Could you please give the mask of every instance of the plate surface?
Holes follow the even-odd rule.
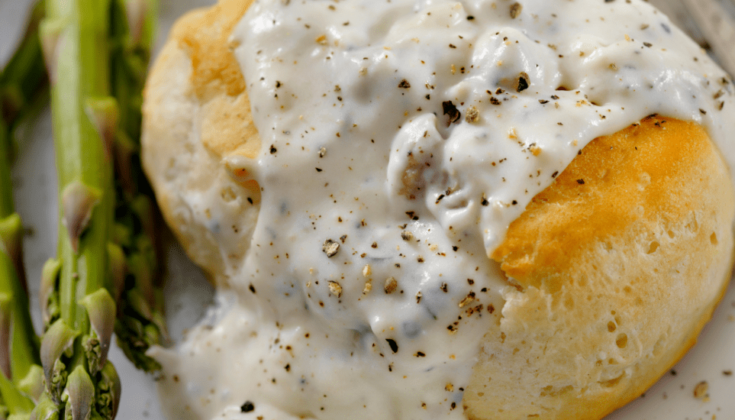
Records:
[[[700,337],[699,342],[678,365],[642,397],[610,416],[605,420],[686,420],[735,419],[735,373],[728,375],[724,372],[735,372],[735,288],[732,284],[722,303]],[[20,136],[17,160],[13,172],[17,208],[29,230],[25,240],[25,261],[30,279],[39,279],[42,265],[47,259],[55,255],[57,236],[57,195],[50,115],[47,108],[29,129]],[[212,301],[213,291],[200,272],[185,256],[181,248],[166,230],[166,250],[163,256],[167,269],[166,303],[170,330],[175,341],[204,314],[207,304]],[[111,350],[111,359],[120,372],[124,386],[121,407],[118,418],[122,420],[144,419],[163,420],[154,379],[136,371],[116,347]],[[5,63],[21,30],[31,0],[0,0],[0,63]],[[162,44],[174,20],[191,8],[213,4],[215,0],[161,0],[158,49]],[[693,388],[702,381],[707,381],[709,388],[709,401],[694,399]],[[650,0],[655,4],[659,4],[676,19],[677,12],[676,1],[666,0]],[[32,300],[35,306],[38,283],[31,280]],[[690,32],[697,30],[685,21],[679,24]],[[34,319],[39,326],[39,313],[34,313]],[[702,35],[694,34],[695,39]]]

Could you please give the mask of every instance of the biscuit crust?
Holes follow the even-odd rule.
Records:
[[[733,258],[733,219],[735,215],[735,200],[729,170],[704,129],[697,124],[654,116],[610,136],[599,138],[590,143],[548,189],[537,195],[520,218],[511,225],[505,241],[492,255],[516,287],[507,289],[501,321],[488,334],[464,402],[470,419],[599,419],[641,395],[649,387],[687,352],[710,317],[730,281]]]
[[[253,122],[244,78],[233,53],[229,38],[235,25],[240,21],[253,0],[223,0],[211,8],[192,11],[178,21],[151,71],[144,94],[143,149],[143,165],[155,191],[163,215],[192,260],[204,269],[211,279],[226,282],[228,275],[226,260],[241,261],[247,249],[259,208],[260,188],[249,176],[248,165],[258,156],[261,141]],[[223,212],[225,217],[218,218],[214,208],[205,207],[203,197],[215,199],[217,210]],[[238,220],[234,226],[218,226],[217,219]]]

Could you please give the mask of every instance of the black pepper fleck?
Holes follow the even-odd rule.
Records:
[[[461,119],[461,113],[451,101],[444,101],[442,104],[443,110],[443,114],[449,116],[449,120],[447,126],[457,122]]]
[[[399,348],[395,340],[391,339],[386,339],[393,353],[397,353]]]
[[[246,413],[251,412],[255,410],[254,404],[250,401],[246,401],[241,407],[240,406],[241,412]]]
[[[527,73],[523,72],[519,75],[517,87],[517,92],[521,92],[529,88],[530,86],[530,78]]]

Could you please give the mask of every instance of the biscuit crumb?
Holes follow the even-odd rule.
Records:
[[[542,150],[542,148],[538,146],[534,143],[529,146],[529,149],[534,156],[538,156],[541,154]]]
[[[386,294],[390,294],[394,292],[397,288],[398,284],[397,280],[393,277],[388,277],[385,282],[384,289],[384,290]]]
[[[709,399],[708,388],[708,384],[706,381],[702,381],[695,386],[693,393],[694,397],[701,400],[706,401],[710,400]]]
[[[333,281],[329,281],[329,289],[331,293],[339,298],[340,296],[341,298],[342,292],[343,290],[341,285],[337,282]]]
[[[475,294],[474,292],[470,292],[459,304],[460,309],[461,308],[474,301],[475,299]]]
[[[338,242],[336,242],[331,239],[327,239],[324,243],[322,249],[325,254],[330,258],[334,256],[338,253],[339,249],[340,246]]]
[[[515,19],[521,14],[523,7],[520,3],[516,2],[510,6],[510,18]]]
[[[470,106],[467,110],[465,120],[469,123],[474,123],[479,121],[480,119],[480,115],[478,109],[474,106]]]

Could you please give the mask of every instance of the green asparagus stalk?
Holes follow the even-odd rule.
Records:
[[[51,101],[60,197],[59,259],[47,265],[42,282],[44,316],[50,323],[41,343],[41,358],[45,379],[45,395],[33,414],[36,419],[46,415],[72,419],[114,418],[116,398],[110,398],[110,393],[117,395],[119,384],[107,379],[114,368],[106,361],[116,313],[116,306],[110,292],[113,288],[110,258],[108,252],[113,233],[115,197],[113,182],[112,147],[117,126],[118,109],[116,101],[110,95],[109,35],[110,0],[46,0],[46,17],[41,26],[41,38],[45,60],[51,84]],[[55,307],[47,302],[57,302]]]
[[[127,274],[115,329],[118,345],[138,368],[150,372],[160,370],[160,365],[145,353],[150,346],[163,343],[167,335],[164,322],[161,277],[157,262],[158,249],[155,232],[155,206],[151,189],[141,170],[140,148],[142,93],[154,38],[158,4],[157,0],[113,0],[112,39],[112,92],[119,105],[119,130],[116,136],[114,147],[117,189],[116,227],[118,243],[126,255]]]
[[[150,372],[161,367],[144,353],[152,345],[161,343],[166,335],[154,226],[155,207],[151,190],[140,170],[140,134],[142,91],[154,36],[157,7],[157,0],[77,0],[70,2],[48,0],[37,5],[22,44],[0,78],[1,116],[11,125],[28,111],[34,97],[44,97],[46,73],[41,62],[41,43],[36,28],[44,13],[44,5],[48,3],[49,15],[42,28],[44,53],[54,90],[53,108],[62,203],[60,210],[63,226],[60,232],[60,257],[44,266],[40,297],[46,333],[40,351],[44,369],[39,368],[38,342],[30,322],[24,276],[17,251],[0,263],[0,272],[7,281],[0,282],[0,310],[0,327],[13,334],[23,333],[22,340],[0,334],[0,343],[11,343],[19,349],[0,366],[0,374],[10,372],[11,367],[24,374],[6,375],[0,378],[0,420],[9,415],[25,417],[37,402],[32,419],[87,416],[114,418],[120,398],[120,383],[114,368],[106,359],[117,299],[122,298],[115,329],[122,348],[135,365]],[[9,168],[11,145],[6,128],[0,125],[0,205],[3,233],[14,245],[20,238],[20,219],[13,213]],[[115,226],[110,228],[111,191],[110,160],[113,156],[117,176]],[[99,59],[106,47],[110,55],[109,64]],[[108,42],[105,46],[105,17],[109,17]],[[25,299],[16,299],[19,284]],[[114,231],[118,244],[109,243]],[[111,90],[115,99],[103,96]],[[46,391],[41,395],[45,375]],[[13,270],[5,270],[10,260]],[[5,248],[20,251],[19,246]]]
[[[7,410],[10,415],[29,415],[34,406],[33,391],[38,389],[40,381],[40,361],[38,357],[38,342],[31,322],[27,296],[19,269],[23,264],[19,261],[22,233],[22,226],[19,216],[13,212],[12,192],[9,173],[9,155],[10,143],[4,121],[0,120],[0,186],[0,231],[0,394],[3,400],[3,411]]]
[[[46,83],[46,77],[41,58],[41,50],[37,29],[43,14],[43,4],[33,9],[25,35],[16,52],[0,75],[0,146],[0,418],[24,418],[29,416],[43,389],[43,377],[39,354],[39,342],[32,325],[22,260],[22,226],[20,218],[14,209],[10,171],[13,150],[12,135],[19,122],[27,118],[44,95]]]
[[[46,102],[48,80],[43,62],[42,51],[38,31],[38,27],[45,13],[44,2],[37,2],[33,8],[23,37],[14,54],[0,75],[0,103],[2,107],[2,116],[7,128],[11,132],[15,129],[19,122],[25,119],[32,114],[36,104]]]
[[[110,0],[109,52],[110,90],[115,101],[96,101],[97,112],[92,112],[93,121],[105,141],[105,151],[113,156],[116,179],[115,222],[113,230],[114,243],[107,244],[112,283],[107,285],[118,305],[118,317],[115,327],[118,343],[126,355],[139,368],[151,373],[159,370],[161,365],[145,354],[150,346],[163,343],[167,335],[163,313],[162,287],[157,262],[157,244],[154,226],[155,210],[152,191],[142,173],[140,161],[140,137],[142,93],[154,38],[158,4],[156,0]],[[63,298],[55,292],[57,284],[53,276],[46,276],[41,291],[41,303],[45,320],[50,323],[58,317]],[[68,206],[79,207],[85,202],[89,205],[97,205],[95,190],[89,190],[86,195],[76,186],[70,193]],[[48,56],[55,57],[55,46],[59,42],[58,30],[51,22],[47,31]],[[83,211],[67,227],[78,233],[86,228]],[[73,250],[77,248],[79,235],[70,235]],[[50,67],[50,76],[53,81],[59,74]]]

